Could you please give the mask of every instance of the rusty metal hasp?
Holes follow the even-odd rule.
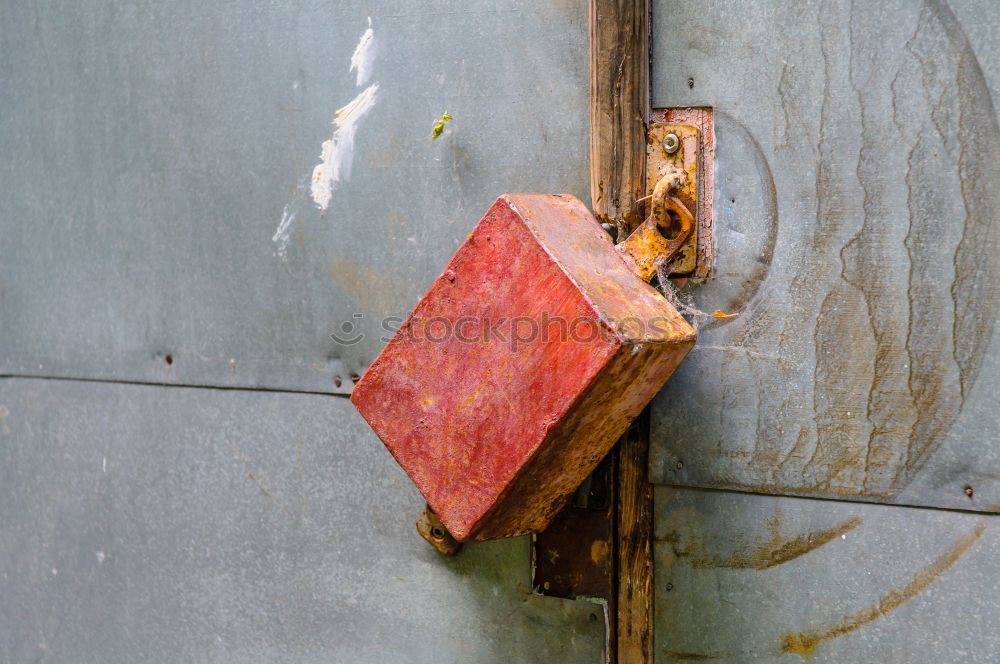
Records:
[[[351,400],[414,482],[449,533],[458,541],[491,539],[542,531],[665,382],[695,342],[695,332],[662,295],[636,274],[634,261],[627,263],[594,217],[578,199],[567,195],[504,194],[495,202],[354,389]],[[670,210],[678,188],[663,186],[659,210]]]

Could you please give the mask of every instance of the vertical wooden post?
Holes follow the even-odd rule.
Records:
[[[649,0],[590,0],[590,168],[592,208],[599,221],[617,225],[620,231],[633,229],[640,221],[642,205],[635,202],[643,196],[646,152],[645,136],[649,105]]]
[[[635,202],[645,194],[646,129],[649,110],[649,35],[650,17],[648,0],[590,0],[590,160],[592,210],[600,221],[616,225],[620,239],[642,220],[642,204]],[[649,438],[648,409],[618,444],[615,572],[617,588],[609,605],[609,659],[620,664],[643,664],[652,662],[653,579],[652,556],[652,487],[648,484],[647,469]]]
[[[632,428],[618,443],[618,463],[617,558],[616,562],[617,586],[616,610],[617,614],[616,643],[618,664],[644,664],[653,662],[653,567],[652,550],[653,528],[653,488],[648,480],[649,412],[648,407]]]

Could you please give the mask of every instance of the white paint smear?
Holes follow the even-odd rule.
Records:
[[[299,183],[292,198],[284,207],[281,220],[271,240],[277,244],[277,255],[283,260],[287,260],[287,249],[290,239],[291,227],[297,216],[300,208],[305,198],[305,178]]]
[[[335,187],[338,182],[349,180],[351,169],[355,136],[359,122],[373,107],[377,97],[379,86],[373,83],[348,104],[335,112],[332,124],[334,128],[332,138],[322,143],[321,162],[313,169],[311,188],[312,199],[321,210],[327,210]]]
[[[371,85],[345,106],[336,111],[332,123],[334,130],[330,139],[322,142],[320,163],[314,168],[309,192],[313,201],[320,210],[326,210],[331,200],[333,191],[337,184],[350,178],[355,136],[359,122],[375,104],[379,85]],[[283,260],[287,260],[287,249],[290,241],[291,229],[303,204],[307,200],[306,179],[298,184],[291,199],[284,207],[281,220],[271,240],[277,244],[276,254]],[[369,16],[368,28],[362,35],[351,57],[349,72],[356,72],[356,86],[365,85],[371,77],[376,53],[376,41]],[[299,84],[295,82],[292,87],[297,89]]]
[[[375,55],[375,45],[374,34],[371,24],[371,19],[369,16],[368,21],[369,27],[363,34],[351,58],[351,65],[349,71],[356,71],[356,86],[364,85],[370,78],[372,71]]]

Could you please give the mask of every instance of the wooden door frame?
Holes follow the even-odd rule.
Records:
[[[649,46],[651,18],[649,0],[589,0],[590,130],[589,156],[592,208],[597,219],[616,227],[620,236],[640,224],[645,186],[646,131],[650,110]],[[648,407],[617,445],[616,507],[614,529],[614,590],[609,607],[608,634],[609,660],[621,664],[653,662],[653,489],[648,480],[648,463],[650,420]]]

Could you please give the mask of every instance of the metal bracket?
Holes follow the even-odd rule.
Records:
[[[624,241],[616,247],[622,258],[639,277],[648,282],[661,268],[672,274],[674,263],[686,260],[682,252],[690,249],[688,242],[696,227],[695,212],[678,197],[689,188],[687,173],[678,169],[674,169],[667,172],[655,185],[650,203],[651,213],[643,223]],[[667,138],[679,143],[677,135],[670,133]]]
[[[615,454],[609,454],[581,486],[571,500],[546,530],[532,535],[532,582],[534,593],[567,599],[591,599],[609,603],[613,594],[613,515],[616,501],[614,479]]]
[[[424,510],[416,522],[416,528],[421,537],[428,541],[441,555],[452,556],[458,553],[462,546],[462,542],[457,541],[448,531],[430,505],[426,505]]]
[[[671,277],[708,278],[713,268],[714,252],[713,229],[714,166],[714,114],[710,108],[679,107],[653,110],[647,132],[646,195],[651,194],[657,182],[669,171],[679,168],[686,171],[695,197],[684,201],[695,214],[695,228],[669,269]],[[667,136],[672,133],[679,137],[680,149],[672,154],[667,149]],[[691,134],[684,128],[694,128],[697,136]]]
[[[701,133],[697,127],[691,125],[662,123],[650,125],[647,135],[647,154],[646,189],[647,195],[653,195],[659,183],[665,178],[677,181],[672,193],[674,197],[690,211],[694,222],[690,234],[679,246],[670,260],[669,273],[673,276],[687,276],[695,271],[698,259],[698,223]]]
[[[650,127],[647,158],[647,196],[649,213],[644,222],[616,247],[623,259],[641,279],[648,281],[659,271],[674,277],[690,276],[698,265],[698,229],[701,133],[697,127],[677,124],[657,124]]]

